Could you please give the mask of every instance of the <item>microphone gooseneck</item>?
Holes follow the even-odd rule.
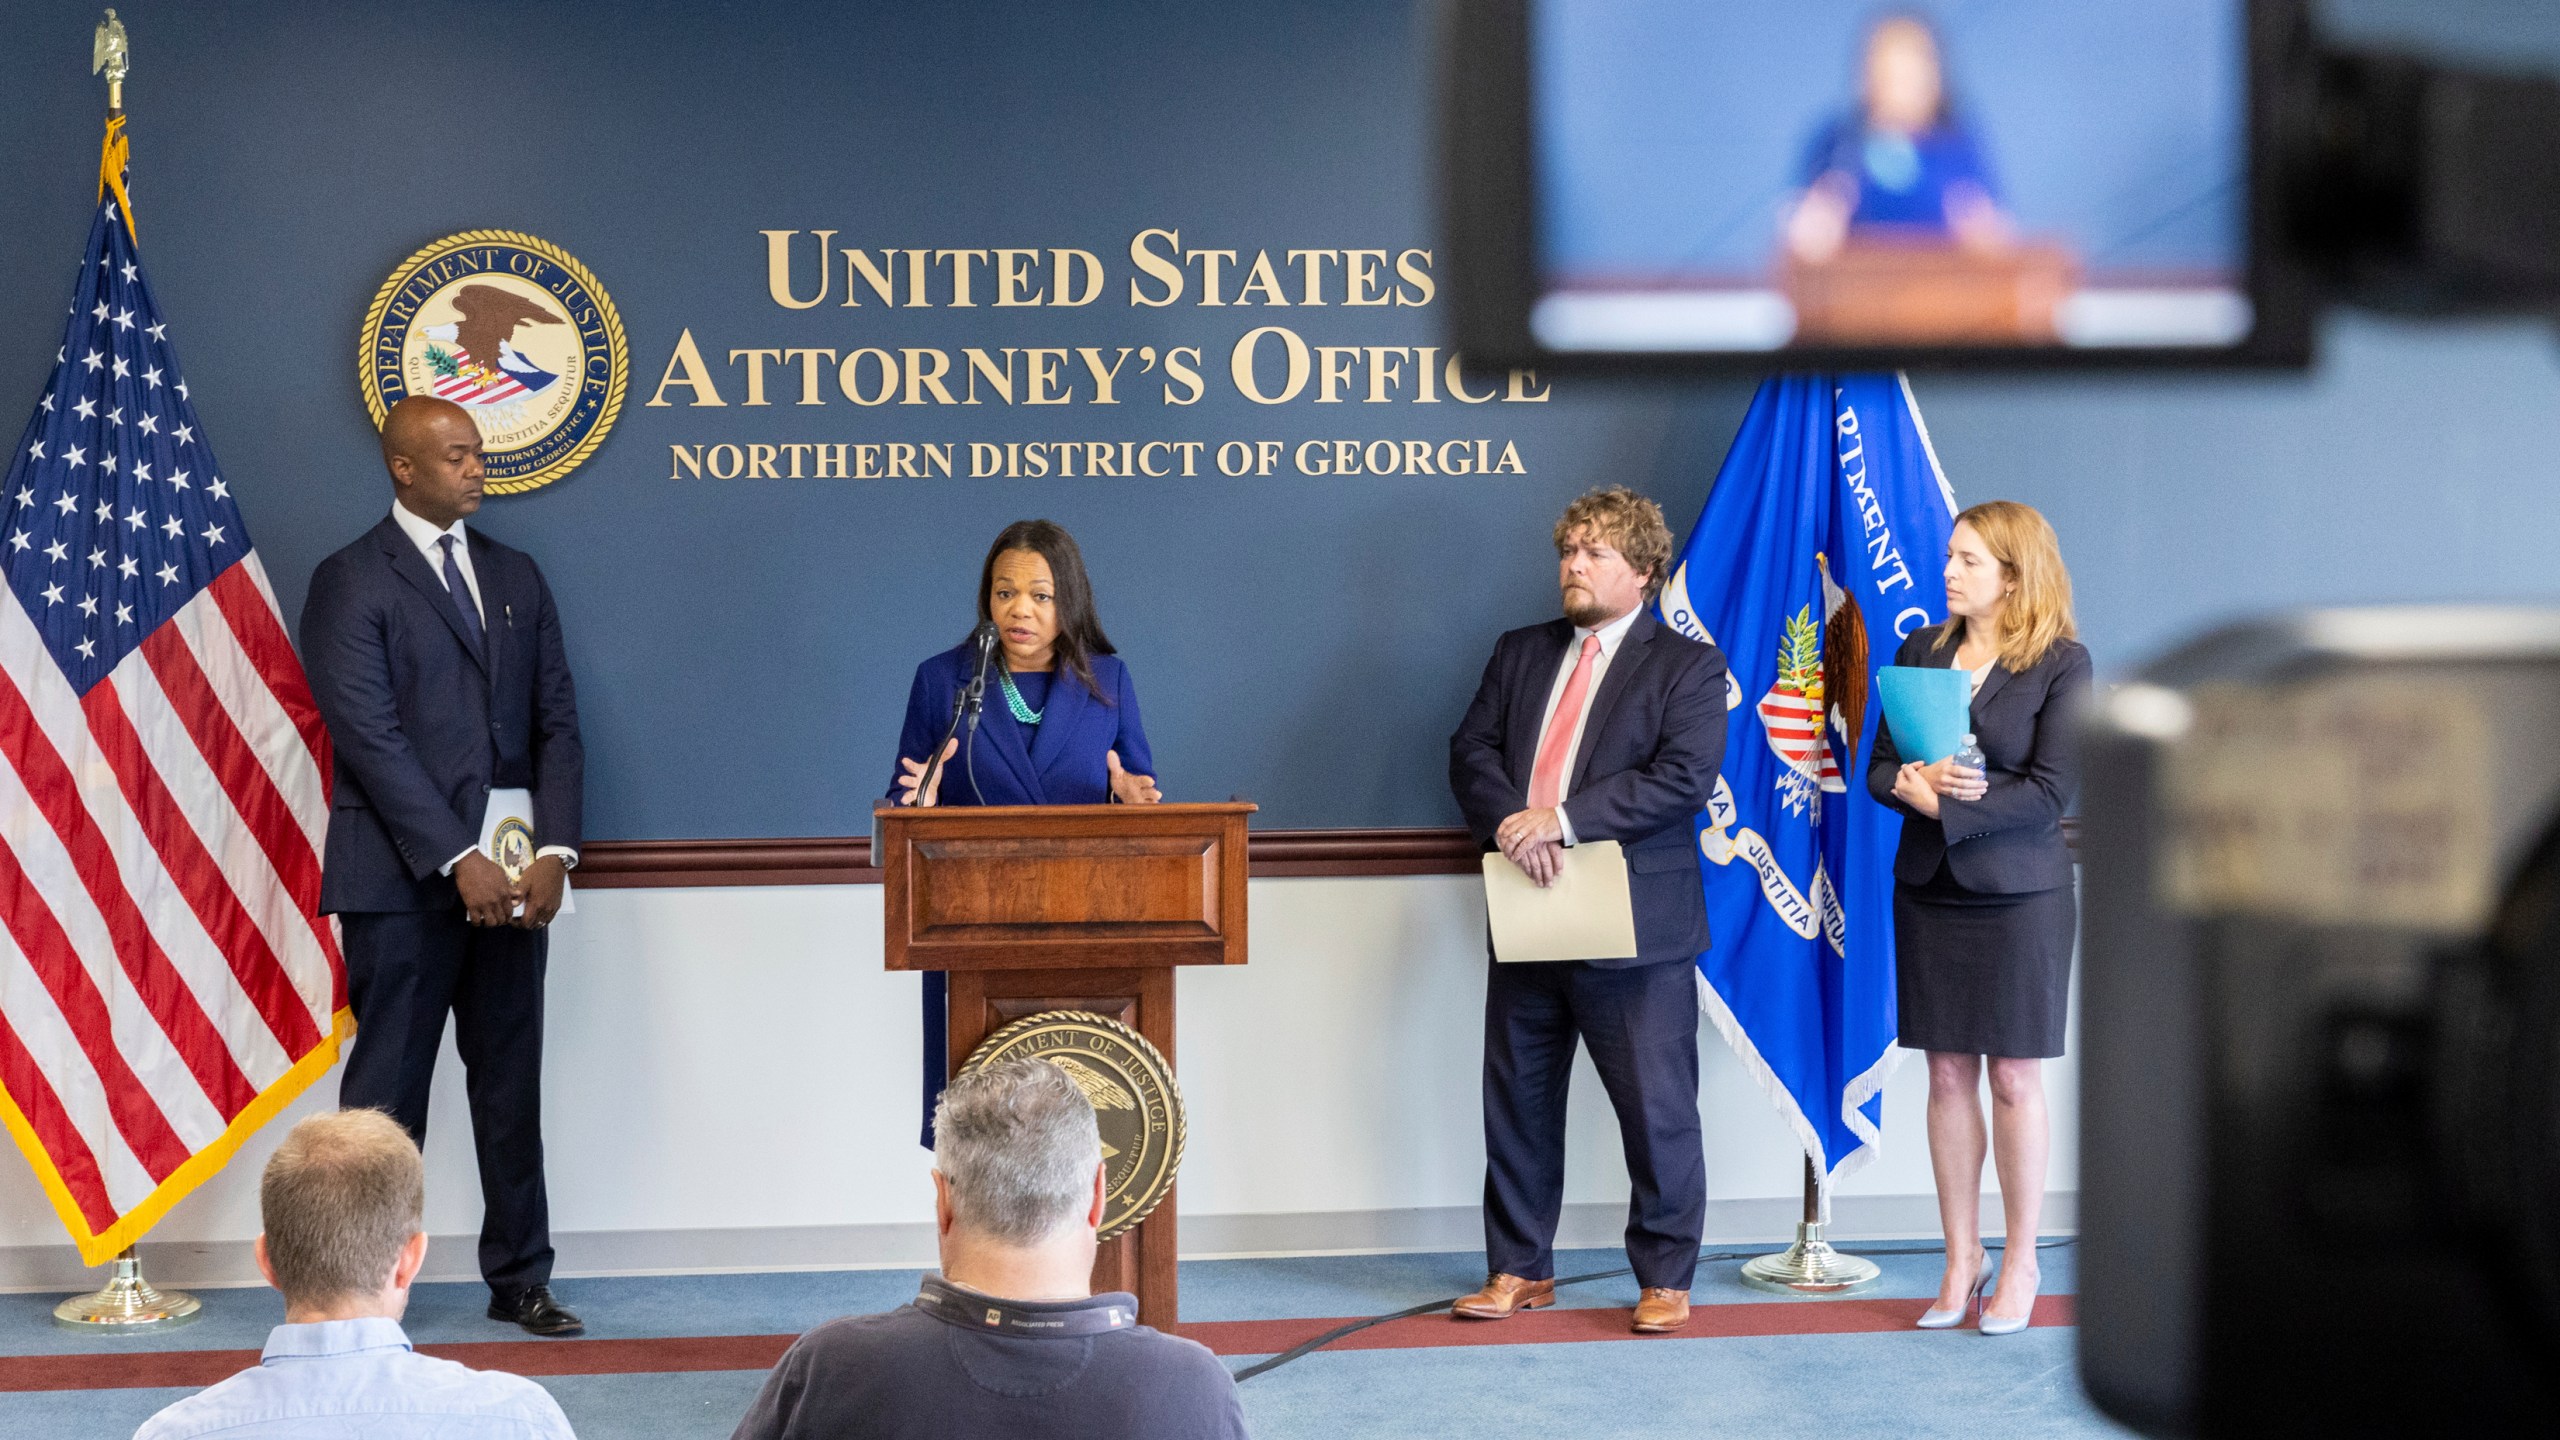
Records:
[[[968,732],[962,746],[964,769],[980,805],[985,803],[974,776],[974,738],[987,680],[999,643],[999,632],[991,620],[982,620],[969,637],[977,650],[972,678],[954,695],[952,719],[942,741],[935,745],[916,793],[918,800],[931,791],[943,768],[943,749],[955,738],[960,737],[965,719]]]
[[[975,674],[960,700],[966,716],[967,732],[962,744],[964,770],[977,803],[983,807],[986,803],[974,773],[974,741],[980,718],[988,678],[999,643],[998,632],[993,621],[981,621],[973,635],[978,649]]]

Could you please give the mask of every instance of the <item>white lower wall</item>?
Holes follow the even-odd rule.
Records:
[[[876,1243],[834,1257],[929,1257],[929,1157],[917,1146],[920,977],[882,972],[878,887],[590,891],[555,931],[550,963],[546,1111],[554,1230],[563,1235],[563,1269],[682,1268],[689,1253],[731,1268],[827,1259],[810,1237],[870,1226]],[[1288,1249],[1357,1248],[1380,1240],[1379,1212],[1473,1212],[1481,1187],[1479,1068],[1484,973],[1480,881],[1458,877],[1254,880],[1250,965],[1180,971],[1178,1062],[1192,1126],[1179,1196],[1187,1248],[1227,1248],[1216,1237],[1286,1233]],[[1701,1040],[1710,1192],[1726,1222],[1766,1233],[1800,1192],[1801,1161],[1784,1127],[1710,1027]],[[336,1100],[330,1077],[153,1232],[145,1256],[198,1254],[190,1284],[235,1279],[257,1225],[257,1171],[286,1123]],[[1575,1077],[1567,1191],[1586,1232],[1613,1233],[1627,1190],[1614,1121],[1586,1058]],[[475,1233],[480,1209],[459,1067],[448,1042],[428,1139],[429,1229],[440,1236]],[[1861,1197],[1927,1197],[1932,1189],[1922,1124],[1923,1071],[1915,1056],[1888,1087],[1884,1152],[1842,1190],[1844,1220]],[[0,1285],[57,1283],[69,1247],[27,1168],[0,1160]],[[2055,1129],[2051,1189],[2071,1192],[2076,1170],[2076,1069],[2068,1058],[2047,1066]],[[604,1259],[620,1232],[662,1232],[652,1262]],[[1925,1201],[1889,1207],[1900,1233],[1929,1233]],[[438,1272],[469,1274],[468,1246],[445,1246]],[[1244,1223],[1255,1216],[1297,1217],[1280,1229]],[[1463,1244],[1468,1224],[1428,1232]]]

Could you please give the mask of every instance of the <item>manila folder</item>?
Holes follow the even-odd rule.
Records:
[[[1499,851],[1482,856],[1487,902],[1495,958],[1502,963],[1629,958],[1638,954],[1628,872],[1621,844],[1615,841],[1592,841],[1565,849],[1562,870],[1551,886],[1541,888]]]

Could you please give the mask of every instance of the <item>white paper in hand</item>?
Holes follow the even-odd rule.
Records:
[[[1489,919],[1495,955],[1501,963],[1630,958],[1638,954],[1628,872],[1619,842],[1593,841],[1565,849],[1561,872],[1551,885],[1541,889],[1522,869],[1497,851],[1482,856]]]
[[[478,849],[503,868],[511,879],[520,877],[536,857],[538,842],[533,829],[533,805],[529,790],[521,788],[492,789],[488,797]],[[557,915],[573,914],[575,908],[570,885],[564,877],[562,900]],[[514,914],[522,914],[521,902],[514,907]]]

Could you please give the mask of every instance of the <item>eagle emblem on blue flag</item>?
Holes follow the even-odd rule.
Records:
[[[1881,1088],[1897,1057],[1890,869],[1900,818],[1867,795],[1864,768],[1879,714],[1869,703],[1875,663],[1915,628],[1945,619],[1942,566],[1955,508],[1907,384],[1897,375],[1791,375],[1763,383],[1718,475],[1701,517],[1659,602],[1664,623],[1721,647],[1730,659],[1728,754],[1697,833],[1713,948],[1699,959],[1701,1004],[1796,1134],[1826,1186],[1871,1156],[1882,1124]]]
[[[1777,680],[1758,702],[1757,711],[1770,748],[1785,765],[1777,787],[1788,809],[1819,820],[1822,794],[1847,790],[1840,755],[1861,735],[1868,678],[1865,634],[1861,611],[1830,578],[1827,556],[1818,553],[1812,558],[1822,580],[1824,616],[1817,626],[1810,603],[1787,620],[1779,652]]]

